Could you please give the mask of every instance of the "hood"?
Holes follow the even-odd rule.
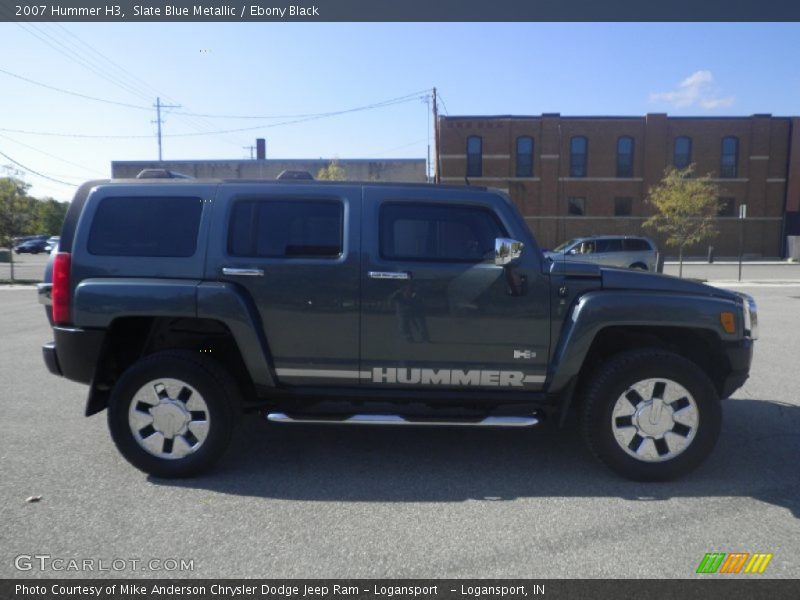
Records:
[[[599,279],[601,275],[601,269],[598,265],[591,263],[586,263],[577,261],[553,260],[550,264],[549,270],[552,275],[558,275],[568,277],[591,278],[595,278]]]
[[[609,289],[641,290],[659,292],[691,294],[717,297],[732,300],[737,300],[737,293],[707,285],[694,281],[661,274],[629,269],[613,268],[600,268],[602,276],[602,288]]]

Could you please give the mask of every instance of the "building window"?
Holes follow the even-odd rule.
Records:
[[[516,152],[516,177],[533,177],[534,172],[533,167],[534,141],[532,137],[526,136],[517,137]]]
[[[471,136],[467,138],[467,177],[482,177],[482,138],[478,136]]]
[[[674,142],[673,164],[676,168],[681,169],[688,167],[692,162],[692,141],[690,137],[682,136],[676,138]]]
[[[572,138],[570,142],[570,177],[586,177],[587,173],[587,155],[588,143],[586,137],[580,136]]]
[[[632,197],[614,197],[614,216],[632,216]]]
[[[718,217],[736,217],[736,203],[734,198],[719,198],[718,207]]]
[[[738,138],[730,136],[723,138],[721,148],[721,161],[720,176],[723,178],[736,178],[738,174]]]
[[[634,149],[634,138],[625,136],[618,139],[617,148],[617,178],[626,178],[633,177]]]
[[[573,216],[585,216],[586,212],[585,211],[586,200],[585,197],[568,197],[568,215]]]

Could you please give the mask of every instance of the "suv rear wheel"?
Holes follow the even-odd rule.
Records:
[[[673,353],[658,349],[643,349],[619,354],[602,365],[589,383],[584,410],[585,437],[591,451],[605,464],[624,477],[642,482],[674,479],[696,468],[711,452],[718,438],[721,425],[721,407],[715,388],[705,373],[693,363]]]
[[[194,476],[209,468],[223,453],[230,441],[240,401],[237,386],[228,373],[217,362],[188,351],[166,351],[153,354],[137,362],[125,371],[114,387],[109,401],[108,422],[112,437],[118,449],[129,462],[139,469],[154,476],[170,478]]]

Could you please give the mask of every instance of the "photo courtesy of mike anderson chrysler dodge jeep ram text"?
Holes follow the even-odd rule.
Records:
[[[747,379],[757,332],[756,306],[749,296],[658,274],[545,258],[512,201],[502,192],[473,187],[333,182],[164,179],[90,181],[77,191],[39,293],[53,327],[54,341],[43,345],[44,359],[50,372],[89,385],[87,416],[106,409],[112,438],[125,458],[141,470],[162,477],[192,476],[208,468],[226,449],[240,413],[254,412],[278,423],[526,427],[548,419],[562,427],[570,413],[578,414],[589,449],[604,463],[622,476],[642,481],[677,478],[700,464],[713,448],[720,432],[722,401]]]

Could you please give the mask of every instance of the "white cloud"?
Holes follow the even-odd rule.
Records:
[[[665,102],[676,108],[682,108],[697,106],[710,110],[732,106],[735,101],[734,96],[719,96],[715,88],[713,74],[707,70],[701,70],[695,72],[681,82],[673,91],[650,93],[650,102]]]

